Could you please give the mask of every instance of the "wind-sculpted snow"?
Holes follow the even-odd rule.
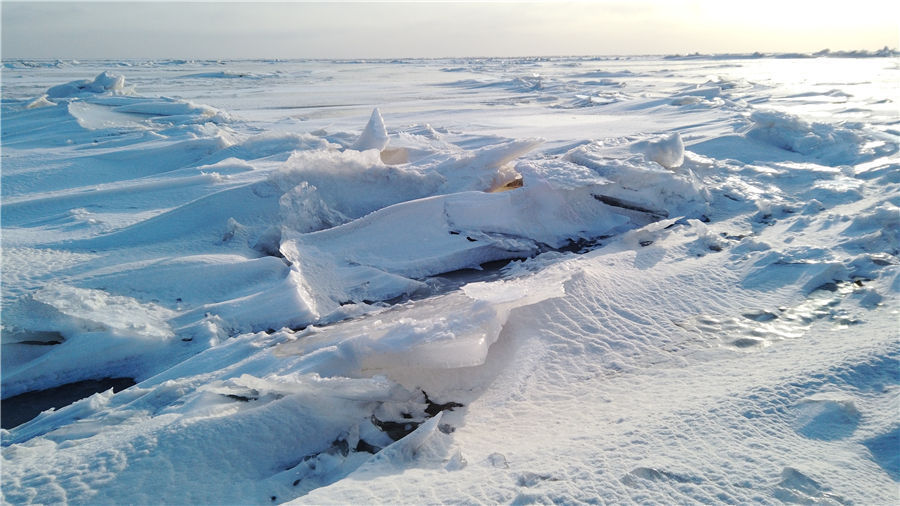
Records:
[[[827,165],[839,165],[846,159],[853,160],[855,153],[849,150],[859,149],[861,138],[856,132],[822,123],[812,123],[802,118],[775,111],[756,111],[749,117],[754,126],[746,133],[749,137],[769,143],[786,150],[806,155],[816,155],[816,158],[824,158]],[[833,157],[840,157],[841,162],[828,163]]]
[[[125,77],[108,72],[103,72],[92,80],[80,80],[52,87],[48,89],[46,94],[50,99],[69,98],[84,94],[94,94],[109,93],[120,94],[125,92]]]
[[[2,105],[2,502],[6,504],[119,504],[644,503],[892,504],[897,498],[900,391],[897,315],[900,298],[900,177],[895,103],[897,68],[877,57],[838,52],[800,59],[762,55],[695,55],[667,58],[542,58],[367,61],[4,61]],[[61,392],[113,383],[121,386],[73,401]],[[56,406],[23,423],[38,410],[40,396]]]

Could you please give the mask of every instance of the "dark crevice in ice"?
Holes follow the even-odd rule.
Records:
[[[51,331],[33,331],[27,330],[14,332],[3,329],[2,333],[4,341],[10,341],[4,344],[12,344],[38,346],[50,346],[64,343],[65,339],[59,332]]]
[[[362,439],[360,439],[355,449],[356,452],[367,452],[373,454],[380,452],[382,448],[371,444]]]
[[[355,446],[351,448],[350,444],[346,438],[342,437],[334,441],[326,450],[306,455],[298,459],[285,464],[283,468],[287,471],[294,470],[299,476],[291,483],[295,487],[300,486],[309,470],[315,471],[321,455],[325,454],[346,459],[352,453],[364,453],[376,454],[383,450],[383,447],[371,443],[362,438],[358,440]],[[370,416],[371,423],[393,441],[398,441],[415,431],[425,420],[414,420],[412,415],[408,412],[400,412],[402,419],[398,421],[387,420],[383,421],[377,418],[374,414]],[[450,402],[439,404],[430,400],[424,392],[426,406],[424,410],[426,420],[445,410],[452,410],[457,407],[462,407],[462,403]],[[438,428],[443,434],[449,434],[455,431],[454,427],[448,424],[441,424]]]
[[[419,427],[424,421],[415,421],[409,413],[401,413],[401,421],[384,421],[380,420],[374,415],[371,416],[371,422],[380,430],[386,434],[394,441],[398,441],[411,433]],[[433,401],[429,398],[428,394],[423,391],[426,406],[424,412],[426,415],[425,419],[431,418],[444,411],[453,411],[454,408],[463,407],[463,404],[452,401],[440,404]],[[447,424],[442,424],[440,430],[445,433],[449,433],[454,432],[455,428]]]
[[[103,392],[112,388],[115,393],[137,384],[132,378],[103,378],[105,379],[79,381],[39,391],[26,392],[0,401],[0,426],[8,430],[23,424],[35,418],[42,412],[52,408],[59,409],[99,392]]]
[[[570,239],[567,244],[555,250],[559,252],[569,252],[579,254],[584,254],[603,246],[602,241],[614,236],[610,235],[603,235],[595,238],[589,238]]]
[[[14,344],[28,345],[41,346],[48,346],[57,345],[62,343],[62,341],[53,340],[49,341],[25,340]]]
[[[609,206],[644,213],[657,220],[668,218],[668,211],[652,209],[648,208],[636,203],[608,196],[592,194],[595,199]]]
[[[380,421],[375,415],[371,415],[371,422],[380,430],[388,435],[392,440],[397,441],[401,439],[416,430],[422,422],[418,422],[410,420],[406,420],[398,422],[390,421]]]
[[[405,294],[380,302],[390,305],[394,305],[412,301],[417,301],[452,292],[470,283],[490,281],[494,281],[503,278],[503,269],[517,259],[508,259],[488,262],[480,265],[480,269],[465,268],[427,277],[420,280],[426,284],[427,288],[418,290],[412,294]],[[371,304],[375,301],[362,301]]]
[[[350,451],[349,444],[345,439],[337,439],[331,443],[330,447],[322,452],[318,452],[305,455],[298,460],[295,460],[285,465],[283,469],[288,470],[293,469],[300,465],[305,463],[310,469],[315,470],[316,466],[317,457],[323,454],[334,455],[339,455],[343,457],[347,457]],[[299,480],[293,484],[296,486],[300,480]]]
[[[453,409],[459,407],[463,407],[463,404],[455,402],[449,402],[442,404],[438,404],[434,402],[429,398],[428,394],[423,391],[425,398],[427,406],[428,405],[424,411],[431,417],[436,416],[438,413],[446,410],[453,411]]]

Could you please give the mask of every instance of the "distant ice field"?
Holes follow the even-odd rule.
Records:
[[[2,504],[335,504],[513,503],[610,504],[895,504],[900,495],[900,61],[894,51],[874,57],[763,57],[727,56],[393,60],[389,61],[3,61],[0,130],[2,471]]]

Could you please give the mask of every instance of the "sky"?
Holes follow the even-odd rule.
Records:
[[[437,57],[679,54],[694,53],[813,52],[828,48],[834,50],[876,49],[900,46],[900,2],[862,0],[851,2],[754,1],[682,2],[449,2],[445,3],[315,2],[244,3],[240,2],[45,2],[4,0],[0,6],[2,18],[2,57],[43,59],[136,58],[217,59],[265,58],[422,58]]]

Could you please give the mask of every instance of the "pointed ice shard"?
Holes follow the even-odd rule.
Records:
[[[349,148],[353,150],[362,151],[376,149],[380,151],[388,144],[389,139],[383,119],[380,114],[379,109],[375,107],[369,121],[364,129],[358,138]]]

